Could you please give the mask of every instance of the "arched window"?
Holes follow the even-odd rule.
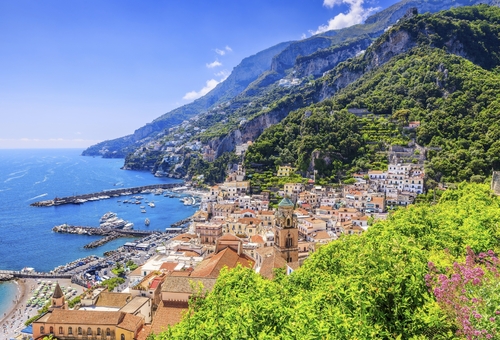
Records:
[[[59,327],[59,334],[64,334],[63,329],[63,327]]]
[[[89,326],[87,330],[87,335],[92,335],[92,330]]]
[[[40,333],[42,334],[46,333],[45,332],[44,326],[40,326]]]
[[[121,334],[121,340],[125,340],[125,335],[123,334]]]
[[[49,333],[54,333],[54,329],[53,326],[50,326],[49,331]]]
[[[286,238],[286,247],[289,248],[293,247],[293,239],[291,235],[289,233]]]
[[[78,335],[82,335],[83,332],[81,327],[78,327],[78,332],[77,333]]]
[[[290,218],[287,218],[286,223],[287,226],[291,226],[291,223]]]
[[[97,328],[97,332],[96,333],[97,335],[101,335],[101,329],[99,328]]]
[[[106,331],[106,336],[110,336],[111,334],[110,328],[107,328]]]
[[[73,334],[72,327],[69,327],[68,330],[68,334],[71,335]]]

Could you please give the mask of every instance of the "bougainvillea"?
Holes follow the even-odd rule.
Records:
[[[468,247],[465,263],[455,263],[443,273],[430,261],[428,265],[430,273],[425,276],[426,284],[433,293],[439,305],[455,323],[457,327],[457,335],[464,336],[468,339],[497,339],[500,335],[498,329],[500,317],[500,276],[498,270],[499,260],[492,250],[477,255]]]

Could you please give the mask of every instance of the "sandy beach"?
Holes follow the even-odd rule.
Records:
[[[17,285],[17,292],[15,297],[12,297],[13,302],[8,312],[4,315],[0,315],[0,339],[11,339],[20,334],[20,331],[26,327],[24,324],[27,320],[37,314],[39,308],[35,307],[26,307],[26,303],[31,296],[33,292],[38,286],[37,280],[33,279],[19,279],[15,281]],[[72,284],[70,279],[57,280],[61,286],[77,288],[79,294],[83,292],[83,288],[75,284]]]
[[[15,282],[17,286],[17,290],[16,295],[12,297],[12,303],[9,309],[5,314],[0,316],[0,333],[4,339],[9,339],[12,337],[25,327],[24,323],[30,316],[28,316],[30,311],[26,309],[26,303],[29,297],[29,294],[36,285],[36,281],[34,280],[17,279]],[[32,311],[32,315],[36,315],[36,310]]]

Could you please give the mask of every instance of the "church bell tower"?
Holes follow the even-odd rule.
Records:
[[[278,204],[278,209],[275,215],[276,219],[275,238],[275,245],[274,243],[275,251],[288,263],[298,261],[298,225],[297,216],[293,214],[294,209],[294,205],[289,198],[285,198]]]

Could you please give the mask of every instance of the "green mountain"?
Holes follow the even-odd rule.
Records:
[[[189,133],[189,139],[200,137],[205,143],[210,138],[216,138],[208,142],[218,155],[233,150],[236,144],[254,139],[267,127],[280,121],[293,109],[324,99],[324,97],[317,96],[303,103],[296,103],[278,113],[273,112],[248,125],[239,125],[242,120],[249,121],[265,111],[271,105],[284,96],[299,91],[308,91],[308,80],[321,76],[341,62],[362,52],[391,25],[395,23],[411,8],[417,8],[420,13],[433,12],[457,6],[470,5],[477,2],[467,0],[453,1],[449,0],[441,1],[404,0],[368,18],[365,24],[327,32],[300,41],[283,43],[270,48],[244,60],[236,67],[228,78],[205,96],[192,103],[171,111],[138,129],[131,135],[97,144],[84,151],[82,155],[101,155],[105,157],[128,157],[124,168],[158,170],[168,170],[169,166],[161,164],[161,159],[166,156],[164,142],[172,138],[169,134],[170,129],[182,130],[182,123],[192,118],[206,121],[203,126],[198,126],[198,130]],[[292,81],[293,89],[280,87],[280,82],[285,82],[285,87]],[[224,112],[224,118],[220,119],[212,115]],[[209,130],[201,135],[199,130]],[[150,147],[154,142],[160,146]],[[185,175],[182,171],[177,175]]]
[[[381,166],[388,146],[406,143],[412,138],[427,149],[427,174],[430,179],[443,182],[482,179],[500,166],[499,157],[500,80],[500,8],[483,5],[455,9],[432,15],[420,15],[404,20],[376,40],[363,55],[341,64],[316,82],[316,92],[329,99],[291,113],[282,122],[266,130],[253,144],[246,157],[247,165],[257,164],[272,168],[283,163],[293,163],[304,172],[318,171],[320,175],[335,180],[347,173]],[[421,125],[415,132],[403,129],[409,121],[420,121]],[[365,112],[361,117],[348,112]]]

